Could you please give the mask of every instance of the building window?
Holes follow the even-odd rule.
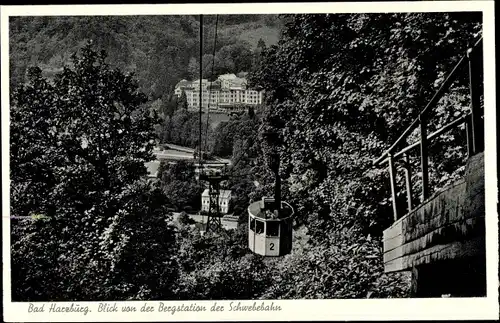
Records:
[[[250,230],[255,231],[255,219],[251,218],[250,221]]]

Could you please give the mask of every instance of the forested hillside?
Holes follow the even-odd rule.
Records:
[[[92,40],[96,48],[107,51],[109,64],[127,71],[133,71],[139,81],[140,87],[150,100],[154,100],[172,92],[173,87],[182,78],[199,78],[199,17],[187,15],[177,16],[94,16],[72,17],[10,17],[10,63],[11,85],[24,81],[27,67],[37,65],[42,68],[43,74],[50,77],[71,61],[70,56],[84,45],[88,40]],[[276,43],[279,36],[280,22],[276,15],[220,15],[218,19],[217,45],[214,74],[248,72],[252,67],[255,51],[260,40],[268,46]],[[204,77],[210,77],[212,60],[216,16],[204,16]]]
[[[249,80],[266,91],[265,107],[220,123],[210,135],[212,152],[232,159],[231,180],[225,185],[234,191],[234,213],[240,217],[240,228],[223,233],[202,234],[186,222],[173,226],[169,209],[194,204],[199,188],[188,165],[161,166],[158,184],[142,180],[144,162],[151,160],[155,124],[169,140],[184,140],[190,146],[196,139],[196,119],[179,105],[163,108],[163,122],[140,109],[143,103],[160,98],[175,79],[190,76],[190,60],[197,58],[197,22],[195,17],[134,17],[133,23],[123,23],[127,18],[57,18],[57,24],[40,17],[23,25],[25,17],[13,22],[11,61],[14,78],[23,78],[25,66],[33,62],[56,68],[87,38],[93,39],[51,83],[36,69],[30,70],[28,84],[14,90],[11,117],[11,212],[20,215],[44,215],[33,220],[19,220],[12,228],[12,284],[14,301],[62,300],[271,299],[408,297],[408,277],[401,274],[384,274],[381,235],[391,222],[390,189],[386,169],[373,167],[372,161],[388,148],[426,104],[456,62],[481,31],[481,16],[469,13],[285,15],[278,44],[263,49],[259,63],[253,65]],[[274,179],[265,161],[270,147],[264,144],[263,133],[270,130],[278,132],[280,141],[275,146],[281,157],[282,197],[295,208],[293,249],[290,255],[270,259],[251,253],[247,246],[247,207],[250,202],[272,194]],[[440,188],[461,174],[466,153],[463,132],[449,132],[430,147],[431,183]],[[435,109],[430,132],[468,110],[469,96],[466,77],[457,80]],[[260,42],[244,31],[243,24],[263,24],[261,28],[275,28],[274,24],[261,17],[246,16],[236,19],[220,16],[228,34],[221,38],[220,53],[240,53],[232,59],[236,70],[246,68],[245,61],[236,63],[247,50],[237,51],[241,43],[230,40],[229,33]],[[136,79],[112,68],[137,69]],[[111,55],[105,59],[96,53],[104,47]],[[89,28],[78,28],[75,22],[91,24]],[[419,157],[412,154],[412,164]]]

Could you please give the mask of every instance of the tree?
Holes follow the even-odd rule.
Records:
[[[219,60],[221,64],[220,69],[218,72],[220,74],[230,73],[234,73],[237,72],[235,66],[232,53],[232,47],[227,45],[222,47],[217,51],[216,55]]]
[[[217,55],[213,56],[212,54],[205,54],[202,59],[203,65],[203,78],[207,78],[211,81],[215,81],[216,80],[218,75],[223,73],[224,72],[224,68],[223,64],[221,60]]]
[[[163,106],[163,102],[162,99],[157,99],[151,103],[151,110],[153,110],[157,112],[160,116],[164,116]]]
[[[250,118],[254,118],[255,114],[255,110],[254,107],[250,106],[248,108],[248,115]]]
[[[196,222],[190,218],[186,212],[182,211],[179,216],[178,218],[178,222],[182,225],[188,225],[193,224]]]
[[[214,145],[212,148],[212,154],[217,156],[224,157],[230,156],[232,147],[232,140],[231,142],[232,137],[228,136],[228,122],[220,122],[215,129],[214,141]]]
[[[177,102],[177,109],[181,109],[186,110],[188,109],[188,105],[187,98],[186,94],[184,90],[182,90],[180,97]]]
[[[105,52],[97,54],[89,42],[81,51],[81,56],[73,55],[73,69],[66,67],[57,75],[52,83],[43,78],[39,68],[30,69],[27,84],[18,87],[12,94],[10,163],[11,167],[11,214],[17,216],[43,215],[32,220],[19,221],[12,226],[12,265],[13,299],[20,301],[93,300],[170,298],[172,294],[177,273],[177,266],[172,256],[177,247],[174,232],[166,215],[168,200],[158,187],[144,179],[146,173],[145,162],[153,159],[152,151],[155,137],[153,126],[159,120],[145,105],[146,97],[138,91],[138,85],[132,76],[110,68],[105,62]]]
[[[158,176],[163,182],[167,183],[176,180],[184,181],[188,181],[193,180],[194,176],[195,176],[194,167],[193,163],[183,160],[179,160],[179,161],[171,164],[164,161],[161,162],[159,168],[158,172]]]
[[[266,45],[262,38],[260,38],[257,44],[257,49],[260,49],[262,51],[266,49]]]
[[[183,269],[179,281],[179,298],[188,300],[205,299],[252,299],[259,298],[262,293],[269,285],[271,276],[270,271],[265,264],[264,258],[250,253],[246,246],[247,240],[247,231],[241,230],[232,230],[223,235],[209,233],[202,236],[197,232],[184,227],[181,231],[181,243],[179,261]],[[229,290],[226,286],[233,286]]]
[[[230,157],[234,155],[234,146],[237,141],[238,143],[238,149],[251,149],[257,135],[260,119],[256,118],[255,115],[251,118],[250,113],[242,116],[236,116],[227,121],[219,123],[214,130],[212,154],[221,157]]]
[[[252,62],[252,54],[251,47],[248,43],[244,42],[239,42],[233,46],[233,50],[232,55],[235,66],[235,70],[239,72],[240,71],[247,71],[251,70]]]
[[[162,189],[167,197],[168,195],[173,206],[177,211],[181,211],[188,207],[196,210],[201,207],[201,197],[202,189],[198,182],[195,179],[194,165],[190,162],[182,161],[182,160],[173,164],[161,163],[158,172],[158,177],[160,178]]]
[[[189,60],[188,68],[188,72],[191,79],[194,79],[199,78],[199,63],[198,63],[196,58],[195,57],[191,57]]]
[[[162,103],[161,108],[162,114],[166,117],[171,118],[174,113],[178,108],[180,104],[177,102],[177,98],[175,95],[171,94],[170,95],[164,94],[161,100]],[[187,101],[185,97],[183,99]]]

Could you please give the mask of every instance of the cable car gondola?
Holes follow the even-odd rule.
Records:
[[[249,219],[248,238],[248,246],[251,251],[262,256],[282,256],[290,253],[292,246],[292,218],[294,211],[292,207],[286,202],[281,201],[281,207],[277,210],[277,204],[274,198],[263,197],[262,200],[252,203],[248,208]]]
[[[263,133],[265,140],[269,146],[269,154],[267,155],[268,165],[275,174],[275,178],[274,197],[263,197],[261,201],[257,201],[249,205],[248,210],[249,219],[248,228],[248,246],[251,251],[259,255],[272,257],[283,256],[291,252],[292,246],[292,228],[294,211],[291,205],[281,200],[281,182],[279,174],[279,154],[275,146],[279,144],[278,135],[275,131]]]

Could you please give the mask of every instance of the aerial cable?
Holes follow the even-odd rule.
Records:
[[[210,106],[212,87],[212,83],[214,72],[215,57],[217,41],[218,18],[218,15],[216,15],[215,27],[214,38],[213,54],[212,61],[211,74],[211,78],[208,96],[207,115],[207,120],[205,136],[205,152],[207,149],[208,128],[209,126],[209,116]]]
[[[199,125],[199,164],[200,170],[201,172],[202,160],[202,81],[203,71],[202,67],[203,47],[203,16],[204,15],[200,14],[200,42],[199,53],[200,57],[199,66],[199,78],[200,76],[199,83],[199,116],[200,120]]]

